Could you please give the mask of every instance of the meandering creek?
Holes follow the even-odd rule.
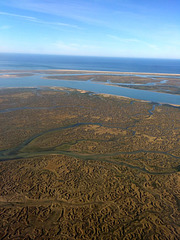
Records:
[[[171,174],[178,171],[177,170],[177,169],[172,170],[165,172],[166,171],[154,172],[147,170],[149,169],[139,167],[125,162],[120,160],[111,160],[108,158],[123,155],[129,155],[143,153],[155,153],[165,155],[174,158],[179,159],[180,157],[164,152],[160,151],[153,151],[141,150],[129,152],[117,152],[102,154],[98,154],[80,153],[67,150],[68,151],[62,150],[60,151],[56,150],[57,146],[48,148],[44,150],[42,149],[38,149],[32,151],[24,150],[24,148],[28,146],[28,145],[39,137],[41,137],[46,134],[49,133],[53,132],[62,131],[66,129],[75,128],[80,126],[93,125],[108,127],[100,123],[78,123],[71,125],[47,130],[35,135],[28,139],[18,146],[10,149],[0,151],[0,161],[3,161],[21,159],[31,157],[33,157],[50,154],[65,155],[75,157],[84,160],[91,160],[107,162],[112,163],[116,165],[120,165],[132,168],[138,170],[142,172],[147,173],[154,175],[167,174]],[[83,140],[78,140],[74,143],[68,143],[71,145]],[[92,140],[95,141],[103,141],[101,140]],[[83,139],[84,142],[87,139]],[[153,109],[150,110],[153,111]]]

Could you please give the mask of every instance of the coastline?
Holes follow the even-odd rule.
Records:
[[[52,69],[44,70],[41,69],[37,70],[9,70],[3,69],[5,70],[0,70],[0,73],[20,73],[24,72],[29,73],[33,73],[46,72],[44,73],[52,72],[56,73],[61,72],[68,72],[73,73],[71,72],[80,73],[90,73],[111,74],[134,75],[141,75],[158,76],[176,76],[180,77],[180,74],[172,73],[158,73],[140,72],[127,72],[113,71],[109,71],[85,70],[78,70],[70,69],[72,70],[66,69],[58,69],[50,70]]]
[[[11,88],[29,88],[37,88],[60,87],[64,87],[70,89],[76,89],[77,91],[90,92],[97,94],[105,94],[113,96],[122,97],[141,100],[147,102],[154,102],[162,104],[167,104],[179,106],[180,104],[180,74],[167,74],[153,73],[123,72],[101,71],[73,70],[52,70],[28,70],[27,71],[21,70],[8,70],[8,75],[6,70],[0,70],[0,89]]]
[[[104,93],[97,93],[84,90],[71,88],[54,86],[55,87],[50,87],[44,86],[40,87],[7,87],[1,88],[0,86],[0,91],[3,90],[10,90],[17,89],[21,90],[25,89],[30,90],[42,90],[61,91],[77,92],[81,94],[88,94],[88,93],[92,95],[101,96],[108,98],[124,99],[139,102],[141,102],[153,104],[165,105],[179,108],[180,106],[180,105],[176,104],[173,104],[161,102],[157,102],[145,100],[129,97],[119,95]]]
[[[114,74],[120,74],[125,75],[123,74],[136,75],[157,75],[160,76],[158,75],[162,76],[160,75],[169,76],[180,76],[180,74],[163,73],[156,73],[140,72],[127,72],[111,71],[101,71],[85,70],[72,70],[74,69],[70,70],[61,69],[57,70],[54,71],[69,71],[71,72],[72,71],[82,72],[97,73],[105,73],[109,74],[107,73]],[[45,70],[48,71],[52,71],[50,70]]]

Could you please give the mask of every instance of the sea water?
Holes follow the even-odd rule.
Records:
[[[0,69],[11,70],[26,70],[69,69],[86,70],[109,71],[132,72],[139,72],[143,73],[147,72],[152,73],[171,73],[176,74],[180,73],[180,60],[137,59],[117,58],[107,58],[89,57],[85,57],[41,55],[19,54],[0,54]],[[122,96],[132,98],[153,102],[161,103],[174,104],[180,105],[180,95],[176,95],[165,93],[161,93],[144,90],[141,90],[129,88],[125,88],[121,86],[111,86],[106,83],[95,82],[91,81],[63,80],[63,75],[61,80],[45,79],[41,78],[45,75],[37,74],[30,76],[13,78],[0,78],[0,88],[13,87],[34,87],[51,86],[64,87],[90,91],[96,93],[102,93]]]
[[[0,69],[19,70],[34,70],[39,69],[43,70],[52,69],[64,69],[85,70],[108,71],[132,72],[153,73],[163,73],[180,74],[180,59],[153,59],[131,58],[95,57],[73,56],[46,55],[32,54],[10,54],[0,53]]]

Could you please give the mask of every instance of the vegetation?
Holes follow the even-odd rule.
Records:
[[[180,180],[179,170],[180,162],[180,144],[179,140],[180,128],[180,113],[179,108],[166,105],[160,105],[118,97],[114,97],[58,88],[50,88],[45,90],[33,89],[12,89],[0,90],[0,212],[1,216],[0,225],[0,239],[104,239],[178,239],[180,228],[179,204],[180,194],[179,188]]]

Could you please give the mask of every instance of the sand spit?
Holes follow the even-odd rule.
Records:
[[[89,74],[95,73],[108,74],[112,74],[133,75],[142,75],[159,76],[178,76],[179,78],[180,74],[162,73],[156,73],[138,72],[129,72],[107,71],[102,71],[84,70],[68,70],[64,69],[48,70],[43,70],[39,69],[41,70],[0,70],[0,73],[20,73],[24,72],[29,73],[51,73],[49,72],[54,73],[72,73],[70,74],[76,73],[74,74],[81,73],[79,74],[87,73],[91,73]]]

